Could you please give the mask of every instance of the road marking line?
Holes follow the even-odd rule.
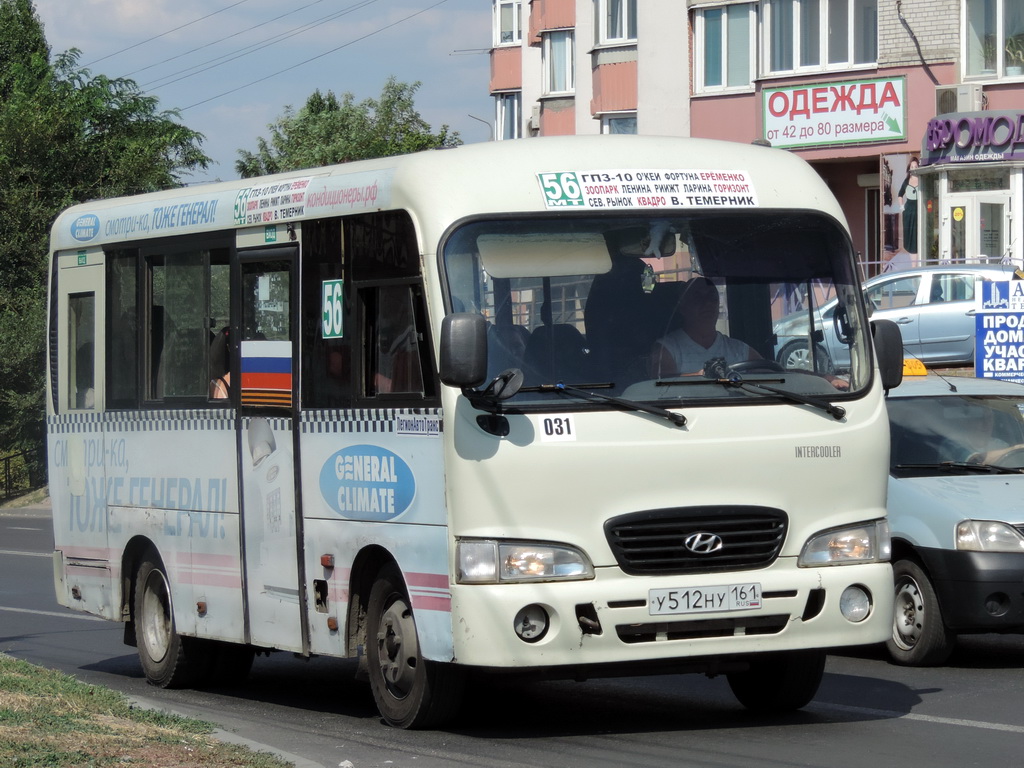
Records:
[[[73,612],[57,612],[18,608],[6,606],[0,606],[0,611],[14,612],[56,617],[95,621],[107,621],[99,617]]]
[[[947,725],[951,725],[1024,734],[1024,726],[1020,726],[962,719],[940,717],[927,715],[834,704],[814,703],[811,708],[830,709],[853,713],[866,714],[889,719],[898,718]]]
[[[52,558],[52,553],[42,553],[26,551],[8,550],[0,550],[0,555],[18,555],[38,557]]]

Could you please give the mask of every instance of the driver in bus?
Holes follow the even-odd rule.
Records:
[[[746,343],[720,333],[716,328],[719,317],[719,292],[715,284],[706,277],[699,276],[691,279],[683,290],[676,312],[679,326],[655,342],[653,354],[653,375],[657,377],[670,377],[680,375],[699,375],[704,373],[705,364],[716,359],[723,359],[726,366],[750,360],[762,359],[760,355]]]

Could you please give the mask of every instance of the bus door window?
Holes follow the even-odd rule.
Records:
[[[248,406],[291,407],[293,378],[292,363],[291,262],[283,261],[246,263],[242,267],[242,320],[240,344],[241,360],[241,404]]]
[[[68,378],[68,402],[74,409],[93,409],[95,405],[95,324],[95,293],[70,294],[68,308],[69,359],[68,363],[70,374]]]

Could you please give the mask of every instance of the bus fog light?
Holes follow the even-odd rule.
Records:
[[[843,592],[840,599],[840,611],[844,618],[854,623],[858,623],[867,618],[871,611],[871,597],[864,588],[858,585],[854,585],[846,588]]]
[[[531,604],[519,610],[514,619],[514,628],[518,637],[525,642],[532,643],[541,640],[545,635],[549,627],[549,617],[545,609],[539,605]]]

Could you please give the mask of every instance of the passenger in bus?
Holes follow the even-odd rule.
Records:
[[[719,294],[714,282],[704,277],[694,277],[686,285],[676,309],[678,327],[655,341],[652,357],[652,375],[656,377],[669,377],[677,375],[698,375],[703,374],[706,363],[717,358],[724,359],[726,365],[752,360],[761,359],[760,355],[746,343],[720,333],[716,328],[719,317]]]
[[[211,399],[228,399],[230,391],[230,364],[228,351],[229,347],[229,327],[224,327],[215,335],[210,348],[210,390],[209,395]]]

